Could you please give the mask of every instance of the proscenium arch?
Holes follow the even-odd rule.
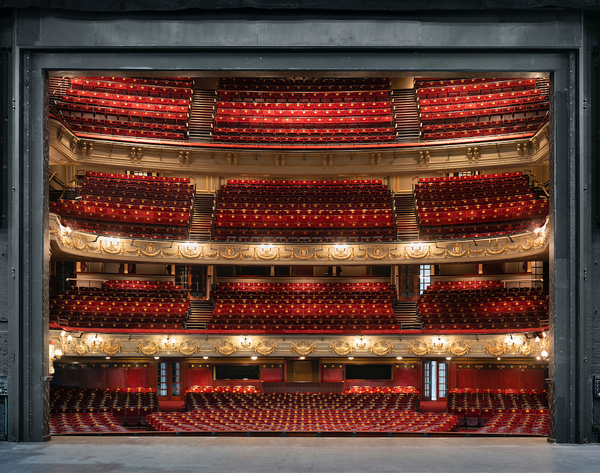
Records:
[[[46,174],[48,163],[46,87],[48,73],[55,71],[75,71],[92,74],[96,71],[127,72],[173,71],[183,75],[188,71],[217,71],[228,73],[271,71],[301,71],[354,73],[362,71],[425,72],[513,73],[544,72],[552,75],[552,118],[551,183],[550,300],[552,357],[550,362],[551,406],[551,438],[558,442],[580,443],[591,436],[591,425],[584,417],[592,408],[588,387],[591,383],[591,370],[579,360],[592,355],[589,341],[591,321],[583,315],[590,306],[591,278],[581,277],[581,266],[591,251],[591,202],[584,189],[591,189],[590,159],[586,160],[591,145],[580,124],[589,122],[578,98],[590,87],[580,47],[547,48],[535,51],[488,47],[480,50],[451,48],[441,50],[370,48],[302,48],[286,49],[250,47],[242,50],[233,48],[192,49],[148,48],[108,50],[92,45],[86,51],[70,48],[48,50],[40,44],[32,46],[14,44],[10,90],[18,104],[11,117],[9,176],[9,217],[11,236],[9,263],[14,275],[12,290],[14,301],[9,319],[10,349],[17,356],[10,375],[9,416],[9,438],[19,441],[40,441],[47,438],[48,386],[48,276],[49,272],[48,193]],[[449,37],[459,29],[455,25],[444,31]]]

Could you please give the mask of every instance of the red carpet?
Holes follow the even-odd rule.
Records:
[[[419,412],[428,412],[441,413],[446,411],[446,401],[420,401],[420,407]]]
[[[184,401],[159,401],[159,408],[161,412],[185,412],[185,406]]]

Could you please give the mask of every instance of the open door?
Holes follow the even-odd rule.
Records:
[[[441,401],[446,400],[447,396],[448,362],[437,360],[423,360],[423,382],[422,397],[424,401]]]

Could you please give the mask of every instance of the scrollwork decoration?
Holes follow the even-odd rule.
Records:
[[[114,340],[105,340],[100,347],[100,350],[104,353],[109,356],[113,356],[121,352],[124,348],[122,344]]]
[[[502,341],[498,340],[494,340],[487,343],[483,348],[484,353],[487,353],[493,356],[497,357],[503,355],[508,350],[508,345]]]
[[[229,356],[235,353],[239,350],[239,347],[230,341],[224,340],[213,345],[213,351],[223,356]]]
[[[407,345],[407,351],[412,354],[418,356],[425,356],[430,352],[432,348],[430,343],[426,342],[419,341],[415,341]]]
[[[146,340],[145,342],[141,342],[136,345],[135,348],[136,351],[147,356],[154,356],[160,352],[160,343],[152,340]]]
[[[253,346],[252,351],[260,355],[265,356],[273,354],[278,351],[278,347],[276,343],[270,342],[268,344],[264,340]]]
[[[385,356],[391,354],[394,350],[394,346],[390,343],[386,341],[385,343],[381,341],[377,341],[377,342],[373,344],[368,347],[368,352],[375,355],[380,356]]]
[[[187,340],[180,343],[176,346],[175,345],[175,350],[179,353],[184,356],[190,356],[200,351],[200,347],[194,342],[189,343],[191,341]]]
[[[307,345],[305,341],[301,341],[300,343],[296,342],[290,346],[290,351],[300,356],[306,356],[313,353],[317,351],[317,347],[316,343],[311,343]]]
[[[346,356],[351,355],[354,351],[354,347],[349,343],[345,341],[339,341],[334,343],[329,346],[329,351],[339,356]]]
[[[447,346],[446,351],[454,356],[460,357],[466,355],[472,351],[472,345],[468,344],[465,342],[455,341]]]

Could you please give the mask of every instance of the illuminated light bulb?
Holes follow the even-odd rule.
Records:
[[[72,336],[70,335],[67,336],[67,341],[71,342],[72,340]]]
[[[257,356],[252,356],[251,358],[252,360],[256,360],[257,358]]]
[[[353,357],[348,357],[348,360],[352,360],[355,358]]]
[[[446,357],[446,360],[450,360],[453,358],[449,357]]]
[[[398,355],[397,360],[402,360],[403,357],[399,356]]]
[[[55,356],[60,357],[62,356],[62,350],[59,348],[58,347],[55,351]]]
[[[203,359],[205,359],[205,360],[209,358],[208,356],[204,356]]]
[[[306,357],[302,356],[301,355],[300,360],[304,360],[305,358]]]
[[[161,358],[159,356],[156,356],[153,358],[157,360]]]
[[[111,357],[109,356],[104,357],[108,360],[110,360]]]
[[[546,357],[548,356],[548,352],[544,349],[543,350],[541,353],[542,357]]]
[[[536,335],[535,342],[536,343],[540,343],[541,341],[539,337],[539,336]]]

